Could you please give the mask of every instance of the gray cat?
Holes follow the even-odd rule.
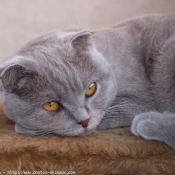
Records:
[[[133,134],[138,135],[146,139],[156,140],[164,142],[175,149],[175,15],[155,15],[131,19],[120,24],[110,29],[93,32],[82,30],[70,30],[51,33],[40,37],[24,46],[12,59],[1,65],[0,73],[3,86],[2,96],[4,105],[4,109],[7,116],[15,122],[15,129],[17,133],[22,133],[35,135],[40,134],[56,134],[62,136],[81,136],[89,134],[98,129],[105,129],[124,126],[131,126],[131,130]]]

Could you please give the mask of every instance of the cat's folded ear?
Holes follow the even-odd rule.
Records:
[[[73,48],[77,50],[83,50],[87,48],[87,47],[91,45],[90,37],[92,36],[93,32],[88,31],[84,30],[83,30],[76,32],[72,32],[69,36],[69,40]]]
[[[30,66],[29,66],[18,59],[15,59],[15,58],[3,63],[0,67],[0,78],[2,82],[4,89],[9,92],[13,92],[18,89],[21,88],[23,83],[25,82],[21,81],[27,77],[31,77],[35,74],[30,68]]]

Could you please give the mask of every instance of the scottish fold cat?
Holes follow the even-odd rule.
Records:
[[[175,15],[155,15],[131,19],[120,24],[110,29],[92,32],[87,30],[68,30],[50,33],[37,38],[26,45],[11,59],[2,64],[0,70],[0,74],[3,86],[2,96],[5,112],[9,118],[15,122],[15,129],[17,133],[22,133],[35,135],[40,134],[56,134],[62,136],[81,136],[89,134],[98,129],[105,129],[124,126],[131,126],[131,130],[133,134],[138,135],[146,139],[162,141],[175,149],[175,42]]]

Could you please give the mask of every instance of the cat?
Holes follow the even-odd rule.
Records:
[[[3,87],[2,92],[2,98],[5,112],[8,117],[15,122],[15,131],[19,133],[35,135],[42,134],[55,134],[61,136],[82,136],[90,134],[96,130],[106,129],[125,126],[131,126],[131,132],[146,139],[164,142],[175,149],[175,41],[175,14],[167,15],[151,15],[140,17],[136,17],[121,23],[112,28],[97,31],[81,30],[64,30],[47,34],[39,37],[25,45],[14,57],[1,65],[0,70],[0,75]]]

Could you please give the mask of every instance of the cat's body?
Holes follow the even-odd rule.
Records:
[[[1,68],[1,76],[4,88],[2,93],[4,106],[4,109],[8,117],[15,121],[16,125],[16,129],[17,133],[42,134],[52,133],[67,136],[79,136],[89,134],[98,129],[105,129],[123,126],[131,126],[131,130],[135,135],[139,135],[145,138],[162,141],[175,148],[175,77],[175,15],[156,15],[132,19],[121,24],[113,28],[92,33],[85,31],[65,31],[48,34],[35,40],[27,45],[11,60],[3,64]],[[48,102],[54,102],[50,109],[55,109],[53,105],[59,106],[59,110],[49,111],[42,108],[48,107]]]

